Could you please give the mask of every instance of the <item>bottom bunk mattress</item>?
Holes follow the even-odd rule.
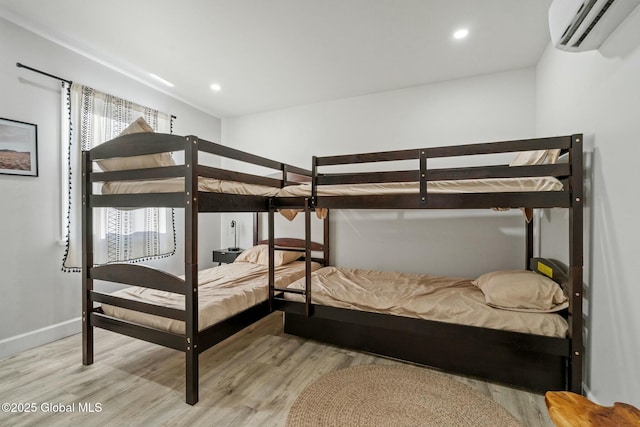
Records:
[[[567,336],[568,324],[565,318],[555,313],[524,312],[495,308],[487,305],[483,292],[473,284],[471,279],[450,277],[329,267],[324,267],[312,273],[312,303],[321,305],[451,323],[517,332],[563,338]],[[304,289],[306,281],[302,278],[289,285],[289,288]],[[304,297],[296,294],[286,293],[286,299],[302,302]]]
[[[198,285],[199,303],[199,329],[202,330],[268,299],[268,265],[237,261],[232,263],[206,269],[199,272]],[[146,326],[179,334],[183,334],[185,330],[185,322],[114,306],[102,304],[101,308],[106,315]],[[185,304],[183,295],[142,287],[130,287],[113,293],[112,295],[132,300],[184,310]],[[275,287],[285,287],[305,275],[305,261],[295,261],[275,268]],[[313,271],[321,267],[315,262],[311,264]]]

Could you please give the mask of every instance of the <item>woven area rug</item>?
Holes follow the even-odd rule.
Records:
[[[442,374],[417,367],[408,366],[365,365],[342,370],[325,375],[308,386],[294,402],[287,419],[287,427],[348,426],[491,426],[523,426],[501,406],[479,392]]]

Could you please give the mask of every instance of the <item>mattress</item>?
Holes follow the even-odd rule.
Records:
[[[244,262],[235,262],[199,271],[199,329],[204,329],[268,299],[268,266]],[[158,329],[180,334],[185,332],[184,322],[114,306],[102,304],[102,310],[106,315]],[[113,293],[112,295],[128,299],[184,310],[184,296],[168,292],[139,287],[130,287]],[[296,261],[277,267],[275,273],[276,287],[284,287],[305,275],[305,261]],[[318,263],[312,263],[313,271],[321,267]]]
[[[560,191],[563,187],[561,182],[553,177],[520,177],[496,179],[428,181],[427,192],[435,194],[473,193],[494,192],[517,192]],[[198,181],[199,191],[232,194],[254,195],[288,197],[306,197],[311,195],[311,183],[287,186],[283,188],[279,188],[239,182],[200,177]],[[415,182],[358,184],[348,185],[323,185],[318,187],[318,196],[324,196],[388,195],[393,194],[412,194],[419,193],[419,183]],[[169,179],[106,182],[102,186],[102,194],[131,194],[177,192],[184,192],[184,178],[171,178]]]
[[[426,192],[436,194],[476,193],[493,192],[523,192],[560,191],[563,187],[562,183],[554,177],[518,177],[516,178],[492,178],[473,180],[458,180],[428,181]],[[397,183],[382,183],[343,185],[322,185],[317,187],[317,196],[347,196],[370,195],[413,194],[420,193],[419,182],[399,182]],[[311,183],[283,187],[276,194],[280,197],[298,197],[311,196]]]
[[[553,177],[519,177],[517,178],[506,178],[496,179],[492,178],[477,180],[459,180],[429,181],[427,187],[427,193],[432,194],[488,193],[509,192],[525,192],[562,191],[563,185],[559,180]],[[317,196],[354,196],[365,195],[369,196],[386,195],[419,194],[420,190],[418,182],[395,182],[393,183],[382,183],[343,185],[323,185],[317,187]],[[311,193],[311,184],[307,183],[284,187],[277,192],[277,197],[309,197]],[[282,209],[278,211],[289,220],[293,220],[300,211],[299,209]],[[326,208],[319,208],[315,210],[320,219],[326,218],[327,212]]]
[[[102,194],[133,194],[156,193],[185,192],[184,178],[171,178],[169,179],[146,180],[132,181],[119,181],[105,182],[102,186]],[[271,196],[275,196],[280,188],[239,182],[199,177],[198,182],[198,191],[207,192],[246,195]]]
[[[318,270],[312,274],[312,303],[327,306],[380,313],[495,329],[564,338],[568,330],[567,321],[559,314],[521,312],[497,309],[486,305],[483,293],[466,278],[448,277],[329,267],[325,267]],[[304,289],[305,283],[304,278],[292,283],[289,288]],[[296,294],[287,293],[285,297],[292,300],[303,302],[303,298]]]

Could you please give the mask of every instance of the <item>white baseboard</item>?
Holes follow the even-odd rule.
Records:
[[[585,394],[585,395],[588,399],[594,403],[599,404],[599,403],[592,393],[590,389],[587,385],[583,383],[583,387]]]
[[[70,320],[16,336],[0,340],[0,360],[7,358],[19,353],[81,332],[81,317]]]

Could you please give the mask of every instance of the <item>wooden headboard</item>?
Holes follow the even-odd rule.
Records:
[[[560,284],[565,294],[569,294],[568,283],[569,278],[568,275],[568,267],[563,263],[555,259],[541,258],[531,258],[530,260],[529,267],[531,271],[537,272],[550,278],[559,284]]]
[[[278,250],[284,250],[304,252],[305,250],[305,239],[289,238],[274,238],[274,247]],[[324,244],[312,241],[310,244],[311,251],[322,252],[322,258],[311,257],[311,261],[317,262],[325,266],[329,264],[328,253],[327,249]],[[258,244],[268,244],[269,240],[259,240]]]
[[[305,249],[305,239],[289,238],[274,238],[274,245],[276,249]],[[316,242],[311,242],[311,251],[324,251],[324,245],[320,243]],[[260,240],[257,244],[269,244],[269,241],[265,239],[266,240]]]

